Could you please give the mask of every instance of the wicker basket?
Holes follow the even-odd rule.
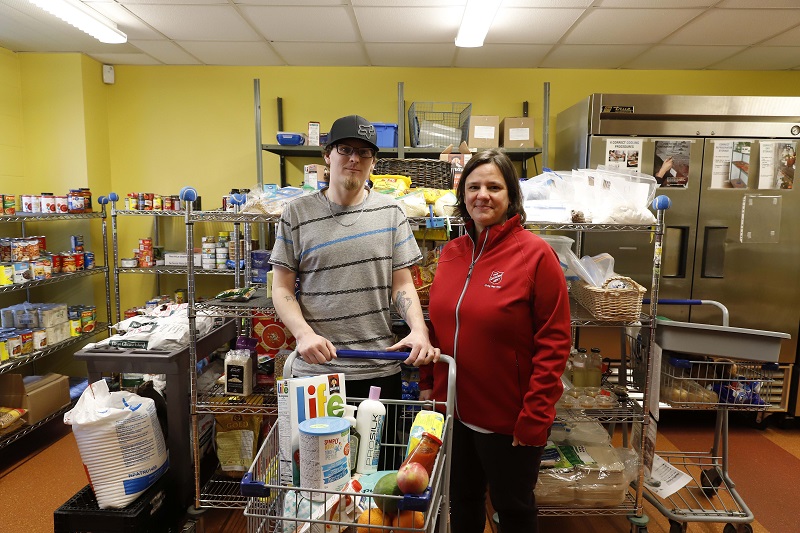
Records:
[[[416,289],[421,305],[425,306],[429,305],[430,298],[430,290],[431,284],[426,284]]]
[[[411,179],[412,187],[424,187],[442,189],[451,189],[453,185],[453,176],[450,162],[441,160],[417,158],[407,159],[396,159],[384,158],[377,161],[373,171],[373,175],[400,175],[407,176]]]
[[[572,293],[576,300],[596,318],[606,320],[633,322],[640,319],[643,295],[648,291],[629,277],[613,276],[604,282],[604,287],[595,287],[583,281],[577,281],[572,284]],[[613,280],[622,280],[632,285],[632,288],[610,289],[605,287]]]

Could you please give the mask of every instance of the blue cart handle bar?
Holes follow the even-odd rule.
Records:
[[[364,359],[382,359],[403,361],[409,357],[410,352],[379,351],[363,350],[337,349],[336,353],[338,357],[355,359],[359,358]]]
[[[729,327],[729,312],[726,306],[720,302],[712,300],[696,299],[658,299],[656,304],[661,305],[712,305],[720,309],[722,316],[722,326]],[[645,297],[642,302],[645,304],[650,304],[651,299]]]

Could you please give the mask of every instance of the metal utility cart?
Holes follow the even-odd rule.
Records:
[[[660,399],[671,407],[681,409],[716,409],[716,417],[712,449],[708,452],[655,452],[666,462],[689,476],[691,480],[680,490],[665,498],[656,495],[645,480],[645,498],[670,520],[670,533],[685,533],[688,522],[725,522],[724,533],[741,533],[752,532],[753,515],[737,491],[729,473],[729,442],[728,435],[729,411],[764,411],[768,408],[782,340],[790,337],[786,333],[730,327],[728,311],[723,304],[710,300],[659,300],[658,305],[714,305],[722,311],[722,326],[659,319],[655,332],[655,343],[662,349],[660,389]],[[645,336],[630,337],[631,358],[635,380],[642,378],[643,351],[650,344]]]
[[[361,508],[374,507],[372,495],[350,492],[303,489],[303,498],[295,488],[283,486],[280,479],[279,444],[279,426],[275,424],[257,453],[251,468],[242,481],[242,494],[249,498],[244,514],[248,517],[248,533],[270,533],[276,531],[339,531],[351,526],[361,513],[358,505],[349,517],[342,513],[343,507],[355,505],[355,498],[362,498]],[[421,495],[384,496],[396,502],[398,509],[420,512],[424,517],[423,525],[401,525],[402,531],[431,533],[435,531],[448,532],[450,457],[452,446],[452,416],[454,409],[454,396],[456,371],[455,360],[443,354],[439,360],[449,365],[446,414],[442,437],[442,446],[437,455],[428,489]],[[414,417],[420,409],[436,410],[435,402],[381,399],[387,410],[383,434],[381,470],[396,470],[405,456],[406,445]],[[408,357],[408,352],[367,352],[351,350],[337,350],[337,357],[394,359],[401,361]],[[301,515],[297,504],[306,497],[324,502],[311,508]],[[296,356],[294,351],[287,359],[284,369],[289,369]],[[375,525],[370,531],[388,531],[392,528]],[[283,511],[288,508],[295,509],[295,516],[286,516]],[[349,397],[348,402],[357,405],[360,399]],[[325,520],[326,516],[339,520]]]

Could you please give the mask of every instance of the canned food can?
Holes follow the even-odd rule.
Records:
[[[69,319],[70,331],[70,336],[75,337],[81,336],[82,332],[82,322],[80,318],[75,319]]]
[[[0,338],[0,364],[6,361],[11,357],[8,351],[7,338],[4,334]]]
[[[21,337],[19,333],[14,333],[7,337],[6,344],[7,342],[7,350],[11,358],[12,357],[18,357],[22,355],[22,348]]]
[[[183,204],[178,195],[172,195],[172,206],[174,211],[179,211],[183,210]]]
[[[144,209],[147,210],[152,210],[153,208],[153,197],[154,197],[153,193],[144,193]]]
[[[40,236],[34,236],[30,238],[35,239],[38,241],[38,250],[40,254],[46,250],[47,249],[46,244],[46,236],[42,235],[38,235]]]
[[[22,238],[12,238],[10,244],[11,255],[10,260],[13,262],[29,261],[31,259],[29,250],[27,240]]]
[[[68,319],[80,319],[81,312],[84,306],[78,305],[75,306],[69,306],[68,309]]]
[[[187,290],[185,289],[177,289],[174,294],[175,298],[175,303],[179,304],[186,303],[187,295]]]
[[[83,333],[89,333],[95,331],[96,319],[96,314],[94,306],[88,306],[83,308],[81,312],[81,328]]]
[[[16,195],[2,194],[3,213],[7,215],[16,215]]]
[[[60,254],[53,254],[50,256],[51,260],[51,272],[54,274],[60,273],[62,270],[63,260],[63,256]]]
[[[31,263],[32,276],[34,280],[40,280],[49,279],[45,272],[45,261],[41,260],[36,260]]]
[[[71,251],[74,253],[77,252],[84,252],[84,239],[83,235],[71,235],[70,238]]]
[[[84,260],[84,253],[82,252],[77,252],[72,254],[74,259],[76,271],[85,269]]]
[[[50,194],[42,193],[41,200],[41,212],[46,213],[56,213],[55,195]]]
[[[20,331],[21,355],[27,355],[33,353],[33,331],[29,329],[25,329]]]
[[[38,213],[42,212],[41,201],[41,196],[39,195],[32,195],[31,198],[31,212],[34,213]]]
[[[138,208],[138,197],[139,196],[134,193],[130,194],[132,195],[127,196],[126,201],[126,209],[129,210],[137,210]]]
[[[60,214],[64,214],[69,213],[69,205],[68,201],[67,196],[55,196],[55,212]]]
[[[84,252],[83,256],[84,262],[84,269],[93,269],[95,266],[95,254],[92,252]]]
[[[76,272],[76,263],[75,258],[73,254],[67,252],[62,254],[61,273],[72,273]]]
[[[137,193],[137,201],[138,199],[137,208],[139,210],[144,210],[145,208],[145,193]]]
[[[152,206],[153,210],[163,210],[163,199],[162,195],[158,194],[154,194],[153,197],[153,204]]]
[[[47,339],[46,330],[43,328],[33,329],[33,349],[36,351],[42,350],[47,347]]]
[[[169,195],[165,195],[162,200],[163,204],[162,210],[168,211],[173,210],[172,197]]]
[[[32,196],[30,195],[22,195],[21,198],[21,204],[22,212],[32,212]]]
[[[11,262],[12,260],[11,252],[12,244],[12,239],[8,238],[0,238],[0,261],[5,262]]]

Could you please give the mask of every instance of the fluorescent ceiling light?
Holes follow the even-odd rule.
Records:
[[[456,46],[461,47],[479,47],[483,46],[484,40],[499,8],[503,0],[468,0],[464,13],[459,31],[456,37],[455,42]]]
[[[78,0],[28,0],[32,3],[104,43],[115,44],[128,42],[126,34],[117,29],[116,24],[99,13],[91,9]]]

